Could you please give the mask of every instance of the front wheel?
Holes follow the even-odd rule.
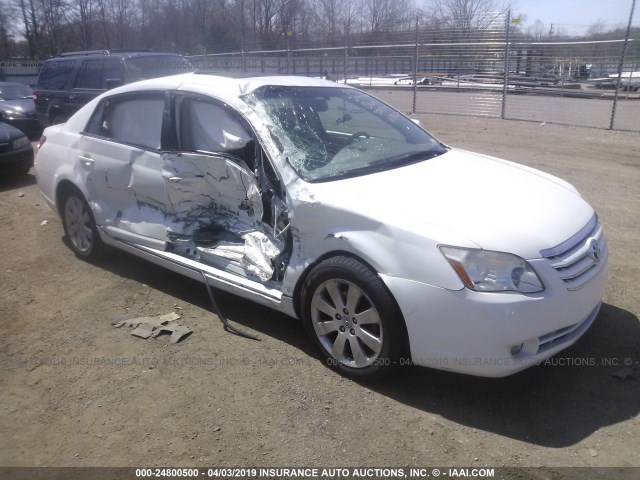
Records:
[[[325,358],[328,365],[351,377],[358,378],[377,378],[385,375],[397,366],[406,349],[406,333],[402,317],[392,296],[376,273],[355,259],[347,257],[334,257],[320,263],[308,276],[303,287],[303,318],[307,329]]]
[[[61,212],[62,221],[64,230],[71,247],[75,254],[80,257],[87,260],[97,260],[102,256],[105,247],[99,236],[93,216],[89,206],[81,193],[74,188],[66,193],[63,198]]]

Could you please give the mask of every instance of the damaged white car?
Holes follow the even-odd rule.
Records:
[[[414,364],[485,376],[505,376],[526,368],[573,344],[590,326],[598,313],[606,281],[607,245],[595,213],[572,186],[559,179],[524,166],[447,147],[402,114],[363,91],[323,80],[293,77],[227,78],[196,73],[145,81],[114,89],[93,100],[64,124],[49,127],[41,140],[35,170],[43,195],[59,213],[71,247],[80,258],[95,259],[111,245],[192,278],[303,320],[328,364],[356,378],[376,376],[410,360]]]

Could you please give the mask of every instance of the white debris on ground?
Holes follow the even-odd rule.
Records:
[[[173,345],[192,333],[190,329],[176,323],[170,323],[180,318],[180,315],[174,312],[157,317],[138,317],[130,320],[126,320],[118,322],[114,322],[112,325],[117,328],[124,326],[131,329],[130,334],[142,338],[154,338],[163,333],[170,333],[170,341]]]

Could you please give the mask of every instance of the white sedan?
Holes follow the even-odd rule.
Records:
[[[324,80],[294,77],[228,78],[196,73],[145,81],[113,89],[90,102],[66,123],[47,128],[40,143],[34,170],[43,196],[59,213],[72,249],[82,259],[93,260],[104,254],[107,246],[119,248],[179,273],[301,319],[329,365],[352,377],[377,377],[405,362],[482,376],[507,376],[541,361],[574,343],[592,325],[600,307],[606,280],[607,247],[601,224],[590,206],[569,183],[542,172],[497,158],[449,148],[395,109],[362,91]]]

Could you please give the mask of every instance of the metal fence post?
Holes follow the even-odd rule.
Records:
[[[417,113],[416,112],[417,96],[417,89],[418,67],[419,41],[419,13],[416,13],[415,32],[415,44],[414,67],[414,73],[413,96],[413,114]]]
[[[609,129],[613,129],[614,127],[616,112],[623,67],[625,59],[626,51],[629,40],[630,31],[632,24],[633,16],[636,0],[632,0],[632,4],[627,27],[619,64],[618,69],[618,74],[613,104]],[[629,83],[627,87],[629,90],[631,83],[631,73],[629,79]]]
[[[505,22],[506,34],[504,54],[504,80],[502,96],[501,118],[504,119],[506,118],[506,106],[508,90],[509,72],[509,57],[510,25],[510,10],[508,10]]]
[[[286,71],[289,76],[290,73],[290,52],[289,37],[288,32],[285,32],[286,38],[286,66],[287,70]]]
[[[348,34],[347,25],[345,22],[344,35],[344,66],[343,70],[344,78],[344,83],[346,86],[347,82],[347,72],[348,50]]]

